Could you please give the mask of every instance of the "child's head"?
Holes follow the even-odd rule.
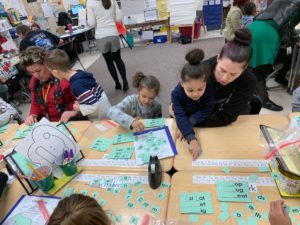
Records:
[[[256,4],[252,2],[249,2],[245,4],[244,7],[244,11],[245,15],[251,16],[255,16],[256,14]]]
[[[79,194],[74,194],[61,200],[55,209],[51,216],[47,225],[111,225],[111,222],[102,207],[98,204],[96,200],[90,197]]]
[[[53,75],[59,79],[64,79],[65,77],[63,76],[67,71],[71,69],[71,65],[70,60],[68,56],[65,51],[59,49],[55,49],[47,52],[44,61],[44,65],[50,70]]]
[[[141,72],[138,72],[134,75],[133,80],[133,87],[138,89],[139,95],[139,100],[141,104],[145,107],[148,107],[153,101],[158,94],[159,94],[160,86],[159,80],[155,77],[151,75],[145,75]]]
[[[204,92],[206,87],[206,83],[209,77],[210,73],[208,69],[206,64],[201,63],[204,57],[204,53],[203,50],[199,49],[193,49],[186,54],[185,59],[189,62],[184,65],[184,66],[181,72],[181,84],[187,96],[193,100],[198,100],[202,96]]]

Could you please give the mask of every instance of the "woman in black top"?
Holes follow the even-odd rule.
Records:
[[[60,26],[64,26],[65,28],[65,30],[69,29],[67,27],[68,24],[72,24],[72,20],[68,13],[64,12],[60,12],[58,15],[58,20],[57,24]]]
[[[236,31],[234,40],[227,42],[220,51],[219,55],[204,61],[204,63],[207,63],[212,74],[209,79],[209,81],[212,85],[214,89],[215,101],[215,105],[212,114],[199,124],[195,125],[202,127],[215,127],[228,125],[236,120],[239,115],[245,114],[249,114],[251,109],[252,113],[259,113],[261,106],[259,101],[256,102],[256,109],[254,112],[254,107],[250,106],[250,101],[252,101],[254,95],[256,83],[256,78],[247,68],[251,57],[252,51],[250,44],[251,44],[251,34],[249,30],[245,28],[243,28]],[[174,113],[170,112],[171,116]]]

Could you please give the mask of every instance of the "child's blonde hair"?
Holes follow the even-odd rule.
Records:
[[[55,50],[51,50],[46,53],[44,61],[44,65],[51,70],[58,69],[56,70],[64,71],[64,72],[70,69],[71,69],[71,63],[69,58],[66,52],[60,49],[53,49]]]
[[[74,194],[61,200],[55,209],[51,216],[47,225],[110,225],[112,224],[102,207],[98,204],[96,200],[88,196],[85,196],[81,194]]]
[[[159,94],[160,88],[160,84],[159,80],[155,77],[151,75],[145,75],[141,72],[138,72],[134,75],[133,80],[133,87],[138,89],[139,91],[143,88],[145,88],[149,90],[154,90],[157,96]]]

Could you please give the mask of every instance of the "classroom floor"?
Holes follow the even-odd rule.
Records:
[[[187,51],[195,47],[202,48],[206,54],[206,59],[217,54],[224,43],[224,39],[221,38],[220,31],[211,31],[206,33],[201,33],[200,40],[195,41],[193,44],[183,45],[177,43],[156,45],[151,45],[153,44],[133,48],[133,50],[126,48],[122,50],[122,57],[125,63],[129,82],[135,72],[140,70],[146,73],[157,75],[161,82],[162,90],[159,98],[163,105],[168,105],[170,92],[174,88],[178,81],[180,68],[180,65],[184,63],[184,56]],[[131,90],[125,93],[114,90],[112,79],[103,79],[110,76],[103,58],[99,52],[97,51],[91,53],[84,53],[79,56],[84,67],[89,71],[93,73],[98,81],[104,88],[112,104],[116,104],[127,95],[135,93],[135,90]],[[284,110],[280,112],[275,112],[264,109],[261,110],[261,114],[268,114],[273,113],[286,115],[291,112],[292,97],[287,92],[285,88],[280,88],[269,91],[270,98],[276,103],[284,107]],[[28,114],[30,104],[21,104],[19,107],[25,119]],[[268,82],[268,86],[274,86],[278,84],[271,80]],[[162,115],[167,116],[167,107],[164,107]],[[76,69],[82,69],[78,63],[73,67]],[[168,59],[167,58],[169,55],[174,56]]]

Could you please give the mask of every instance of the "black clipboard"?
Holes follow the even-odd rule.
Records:
[[[4,159],[8,169],[9,170],[12,172],[20,183],[21,185],[28,195],[30,195],[33,193],[38,189],[36,185],[31,182],[30,181],[29,179],[25,178],[20,179],[20,175],[25,177],[25,173],[15,159],[16,158],[14,157],[17,152],[14,149],[10,154],[6,155]],[[66,125],[67,124],[60,122],[62,123],[57,124],[56,126],[57,128],[62,127],[75,142],[77,142],[73,134],[72,133]],[[78,162],[84,158],[84,155],[81,149],[79,152],[80,154],[77,156],[78,158],[76,162]]]

